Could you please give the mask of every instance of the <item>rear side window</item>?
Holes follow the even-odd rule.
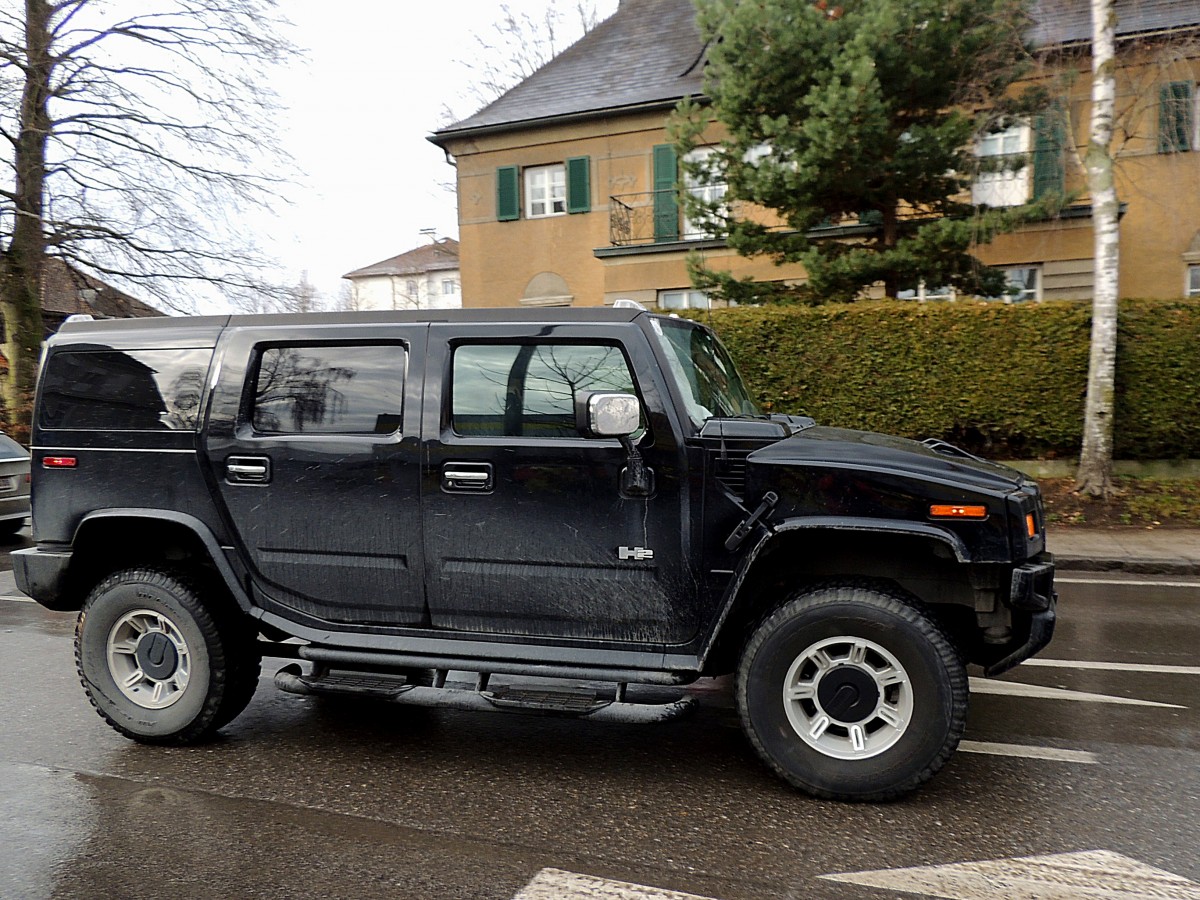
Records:
[[[372,345],[279,346],[262,349],[252,398],[251,419],[255,431],[265,434],[389,434],[398,430],[401,424],[406,352],[402,344]]]
[[[579,393],[598,390],[635,393],[633,379],[622,351],[616,346],[576,344],[547,344],[495,345],[461,345],[454,351],[451,419],[455,433],[468,436],[517,436],[578,439],[575,417],[575,398]]]
[[[212,349],[182,349],[178,350],[82,351],[59,351],[49,358],[43,378],[38,425],[47,429],[124,431],[137,430],[195,430],[198,424],[203,386],[212,353]]]
[[[22,458],[28,456],[28,452],[15,441],[5,435],[0,434],[0,460],[7,460],[15,458]]]

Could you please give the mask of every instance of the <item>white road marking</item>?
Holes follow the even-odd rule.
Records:
[[[972,677],[969,680],[972,693],[1011,696],[1032,699],[1049,699],[1150,707],[1183,709],[1188,707],[1154,701],[1069,690],[1058,688]]]
[[[1160,587],[1185,588],[1200,588],[1200,581],[1185,582],[1181,581],[1131,580],[1111,578],[1079,578],[1065,577],[1056,575],[1054,580],[1056,584],[1101,585],[1155,586]]]
[[[935,866],[826,875],[820,877],[827,880],[954,900],[1070,900],[1200,900],[1200,884],[1111,851],[1098,850],[1082,852]]]
[[[1095,661],[1082,661],[1036,658],[1022,662],[1022,667],[1028,666],[1088,670],[1131,672],[1154,674],[1200,675],[1200,666],[1188,666],[1153,664],[1142,664]]]
[[[613,881],[551,868],[542,869],[512,900],[712,900],[695,895],[654,888],[630,883]]]
[[[1050,747],[961,740],[958,749],[963,752],[1083,764],[1097,764],[1099,760],[1096,754],[1085,751],[1072,750]]]
[[[17,602],[25,602],[32,603],[36,602],[30,597],[23,595],[0,595],[0,600],[7,600]]]

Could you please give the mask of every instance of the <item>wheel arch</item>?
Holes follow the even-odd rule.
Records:
[[[69,596],[79,597],[78,610],[87,591],[86,582],[94,583],[110,572],[134,566],[146,566],[163,563],[208,569],[216,576],[242,611],[248,613],[252,610],[252,604],[212,530],[200,519],[187,513],[153,508],[116,508],[92,512],[79,523],[73,536],[71,560],[67,575],[71,588]]]
[[[723,599],[720,615],[700,653],[701,666],[706,675],[732,672],[742,645],[758,622],[783,603],[786,597],[801,586],[850,578],[927,601],[927,592],[919,589],[922,578],[935,575],[944,585],[942,602],[928,605],[946,629],[962,644],[974,620],[965,621],[965,613],[975,602],[969,571],[971,556],[966,544],[957,535],[926,523],[869,520],[791,519],[776,525],[747,552],[738,566]]]

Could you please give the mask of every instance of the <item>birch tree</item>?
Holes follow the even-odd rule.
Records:
[[[152,299],[166,309],[188,310],[189,286],[209,285],[232,291],[258,289],[254,245],[236,224],[245,206],[273,202],[281,168],[273,135],[274,96],[264,82],[266,72],[293,52],[271,0],[25,0],[0,7],[0,96],[11,100],[0,107],[0,309],[4,317],[9,374],[3,381],[6,419],[20,433],[27,422],[42,331],[40,308],[43,262],[48,255]]]
[[[1115,73],[1115,39],[1116,17],[1114,0],[1091,0],[1092,40],[1092,92],[1090,133],[1085,162],[1091,196],[1094,232],[1095,284],[1093,303],[1092,328],[1083,440],[1076,490],[1092,496],[1107,497],[1114,492],[1112,476],[1113,422],[1119,286],[1119,203],[1116,190],[1112,149],[1116,96]]]

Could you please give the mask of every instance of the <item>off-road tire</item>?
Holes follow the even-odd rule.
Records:
[[[259,664],[257,650],[223,603],[205,604],[202,583],[188,573],[150,567],[127,569],[110,574],[93,589],[80,612],[75,631],[75,658],[80,680],[95,710],[118,732],[141,743],[181,745],[201,742],[243,710],[256,687]],[[110,656],[112,638],[123,620],[141,611],[157,616],[170,625],[187,650],[188,678],[173,700],[163,708],[149,708],[134,701],[116,682]],[[136,634],[136,629],[126,629],[126,633]]]
[[[736,677],[736,699],[743,729],[765,763],[788,783],[818,797],[847,801],[877,801],[894,799],[917,788],[936,774],[953,754],[964,732],[968,703],[968,681],[963,659],[950,639],[913,597],[870,583],[845,582],[811,587],[795,594],[762,621],[745,644]],[[833,694],[839,678],[848,697],[863,695],[856,745],[851,729],[838,725],[821,730],[822,702],[834,708]],[[826,647],[835,655],[840,647],[857,647],[866,658],[856,673],[849,653],[824,670],[815,662]],[[872,690],[878,694],[878,708],[904,727],[865,714]],[[858,746],[872,722],[877,731],[866,735],[867,744],[877,740],[880,750]],[[905,678],[894,686],[876,688],[894,679],[897,669]],[[812,699],[793,699],[812,692]],[[896,698],[888,711],[889,696]],[[785,684],[792,693],[785,699]],[[828,677],[831,689],[822,687]]]

